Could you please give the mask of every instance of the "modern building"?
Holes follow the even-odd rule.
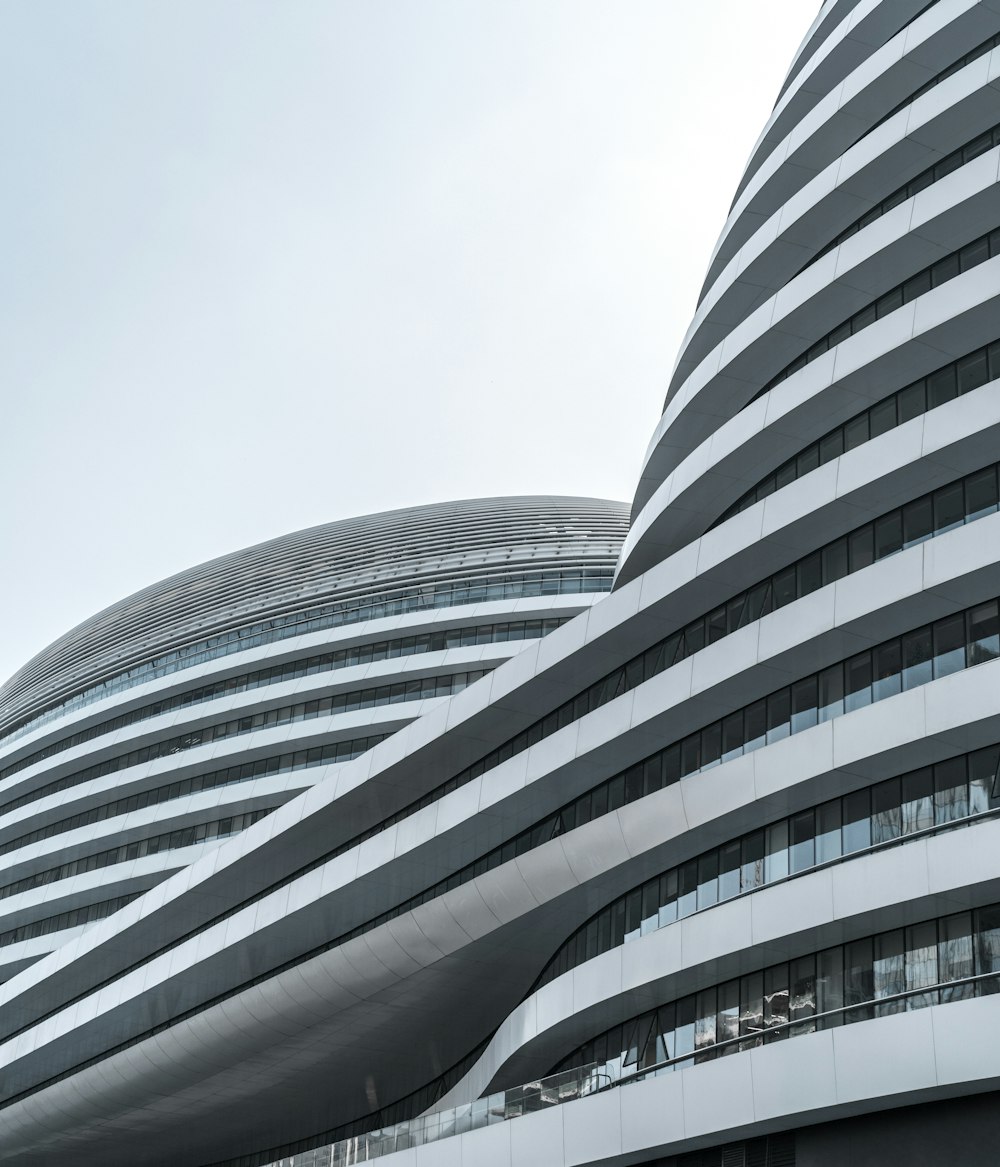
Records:
[[[806,36],[737,190],[650,444],[610,594],[600,595],[623,532],[621,509],[591,500],[511,499],[408,511],[309,531],[199,568],[99,615],[34,660],[2,690],[0,852],[10,926],[35,930],[11,942],[0,992],[0,1157],[19,1163],[321,1167],[380,1159],[389,1167],[653,1167],[764,1167],[997,1162],[1000,1097],[1000,1],[827,0]]]

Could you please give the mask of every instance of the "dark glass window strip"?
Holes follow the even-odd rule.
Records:
[[[154,717],[197,704],[275,684],[342,668],[456,648],[541,638],[571,619],[570,616],[449,629],[354,646],[320,654],[213,682],[174,696],[158,700],[80,731],[34,752],[0,769],[0,780],[65,750]]]
[[[731,840],[653,878],[621,896],[581,925],[560,947],[533,985],[532,992],[586,961],[708,907],[850,855],[935,829],[967,824],[1000,807],[1000,789],[994,793],[1000,755],[1000,746],[995,745],[896,777],[828,801]]]
[[[0,815],[52,794],[100,777],[197,747],[264,729],[296,723],[334,714],[454,694],[489,673],[491,669],[480,669],[436,677],[406,680],[357,691],[330,695],[240,717],[182,733],[107,759],[38,787],[0,806]]]
[[[744,494],[713,523],[711,529],[815,469],[906,422],[1000,377],[1000,339],[940,368],[929,375],[906,386],[827,433],[790,459]]]
[[[674,1167],[796,1167],[796,1131],[787,1131],[762,1136],[748,1140],[685,1153],[675,1158]]]
[[[857,140],[861,140],[880,126],[928,92],[975,61],[990,52],[1000,44],[1000,33],[992,36],[953,62],[917,89],[909,96],[900,102],[884,115]]]
[[[807,728],[943,676],[1000,657],[1000,602],[992,600],[896,638],[793,684],[653,754],[593,788],[551,816],[430,888],[388,911],[210,999],[31,1089],[30,1093],[151,1036],[372,929],[414,907],[558,835],[704,769]],[[48,1013],[3,1036],[14,1037],[50,1016],[287,885],[391,825],[388,820],[364,832],[117,973]],[[808,710],[798,698],[808,695],[815,682],[818,705]],[[716,747],[720,729],[726,755],[720,759]],[[391,818],[394,823],[413,811],[412,805]],[[430,795],[419,801],[423,806],[434,800]],[[777,717],[784,712],[787,720],[782,724]],[[0,1109],[23,1096],[10,1098]]]
[[[0,844],[0,854],[6,854],[32,843],[123,814],[176,799],[189,794],[255,779],[353,759],[390,735],[378,734],[359,739],[313,747],[227,767],[213,772],[187,777],[164,786],[139,792],[46,825]]]
[[[648,1011],[602,1033],[563,1059],[552,1073],[595,1062],[616,1079],[656,1069],[665,1072],[770,1042],[906,1011],[1000,992],[1000,967],[1000,905],[994,904],[869,936],[750,973]]]
[[[766,616],[773,611],[869,565],[927,539],[998,511],[998,463],[910,502],[828,544],[760,582],[633,658],[451,779],[442,793],[460,786],[713,643]],[[994,346],[1000,360],[1000,341]]]
[[[942,258],[882,295],[822,337],[769,381],[753,396],[748,404],[758,399],[782,382],[847,339],[931,290],[940,286],[1000,254],[1000,227]]]
[[[192,846],[199,843],[220,840],[241,832],[271,812],[269,808],[228,816],[218,820],[181,828],[147,838],[122,844],[114,848],[79,858],[36,873],[0,887],[0,900],[81,874],[166,851]]]
[[[1000,656],[1000,604],[993,600],[951,616],[813,674],[688,736],[608,779],[552,815],[457,872],[378,917],[290,962],[289,966],[342,943],[563,833],[675,782],[681,778],[901,691]],[[423,809],[477,776],[466,770],[374,825],[146,957],[140,964],[198,934]],[[226,774],[269,764],[273,759],[221,771]],[[26,836],[0,848],[0,853],[34,840]],[[931,656],[925,660],[916,659],[929,643]],[[249,773],[226,780],[239,781],[260,775]],[[277,974],[280,968],[261,975],[260,981]],[[905,663],[899,672],[900,658],[905,655]],[[54,824],[61,831],[72,827]]]
[[[58,932],[73,927],[104,919],[127,905],[143,893],[137,892],[70,910],[47,918],[22,925],[16,928],[0,932],[0,947]]]
[[[238,651],[347,624],[411,612],[497,600],[610,591],[614,574],[613,566],[518,573],[430,586],[396,596],[363,597],[304,611],[276,616],[171,650],[88,688],[50,708],[0,736],[0,741],[14,740],[64,714],[134,686]]]
[[[974,159],[1000,144],[1000,124],[980,134],[933,165],[889,195],[853,222],[818,252],[801,270],[804,270],[854,235],[896,207]]]

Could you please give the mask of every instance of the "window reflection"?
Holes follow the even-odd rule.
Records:
[[[663,873],[614,901],[592,919],[598,921],[596,955],[722,901],[876,845],[890,843],[919,831],[971,821],[970,816],[1000,808],[1000,798],[992,798],[993,779],[1000,761],[1000,746],[993,746],[896,777],[834,799],[726,843]],[[537,988],[589,957],[580,955],[578,936],[590,933],[592,920],[563,944],[536,982]]]
[[[766,968],[670,1002],[602,1033],[578,1048],[555,1067],[553,1073],[596,1062],[614,1074],[619,1070],[626,1076],[648,1070],[664,1072],[773,1041],[937,1004],[1000,991],[1000,978],[985,975],[1000,970],[1000,905],[993,905],[858,939]],[[975,977],[966,984],[947,983]]]

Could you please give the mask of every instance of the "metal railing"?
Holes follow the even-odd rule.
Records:
[[[405,1150],[551,1108],[606,1089],[626,1086],[656,1075],[780,1040],[906,1010],[907,1000],[924,997],[916,1009],[940,1003],[940,993],[969,987],[969,993],[951,998],[956,1000],[974,996],[982,983],[987,995],[1000,992],[1000,970],[935,983],[849,1004],[728,1038],[634,1070],[613,1070],[608,1064],[595,1062],[514,1087],[447,1110],[429,1113],[332,1144],[272,1160],[266,1167],[351,1167],[400,1150]]]
[[[612,1086],[623,1086],[687,1064],[697,1064],[731,1053],[757,1048],[771,1041],[793,1037],[906,1011],[905,1002],[911,998],[930,997],[944,990],[957,990],[969,985],[970,993],[953,996],[951,1000],[968,999],[975,995],[978,984],[989,981],[993,982],[981,996],[1000,992],[1000,972],[993,971],[918,987],[891,994],[859,1001],[771,1026],[756,1028],[749,1032],[711,1043],[625,1074],[611,1081]],[[917,1004],[915,1008],[929,1007],[946,1001],[929,999]]]
[[[394,1152],[419,1146],[550,1108],[612,1086],[612,1077],[595,1062],[511,1088],[450,1109],[426,1114],[322,1147],[274,1160],[268,1167],[351,1167]]]

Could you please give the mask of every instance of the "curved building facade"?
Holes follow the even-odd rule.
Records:
[[[512,640],[490,633],[478,657],[424,645],[407,658],[435,688],[434,704],[327,710],[299,726],[297,714],[220,736],[199,773],[294,749],[357,741],[357,756],[219,786],[205,803],[262,816],[162,864],[134,899],[16,959],[0,989],[0,1152],[14,1162],[319,1167],[384,1159],[388,1167],[586,1164],[727,1167],[994,1161],[1000,1054],[1000,406],[1000,5],[987,0],[827,0],[806,36],[735,194],[648,451],[611,590],[516,601],[467,625],[572,618]],[[79,756],[93,764],[193,730],[372,686],[334,671],[306,693],[265,686],[225,694],[225,706],[180,705],[68,746],[70,736],[204,685],[404,633],[343,622],[307,644],[281,639],[200,660],[242,628],[278,627],[291,606],[269,552],[225,560],[109,611],[42,654],[6,686],[0,766],[64,745],[1,781],[0,791],[52,791],[0,814],[45,830],[91,787],[60,784]],[[389,515],[377,567],[354,547],[308,601],[311,613],[382,598],[402,521]],[[551,570],[605,570],[620,512],[588,500],[547,545]],[[497,524],[539,499],[444,507],[440,530],[484,504]],[[408,595],[426,569],[407,551],[392,596]],[[518,555],[500,549],[488,573],[476,543],[468,575],[503,573]],[[186,747],[134,773],[151,790],[159,767],[187,767]],[[435,610],[442,627],[466,626],[462,607]],[[121,774],[94,788],[129,797]],[[38,915],[37,890],[17,902]],[[287,552],[305,564],[303,536]]]
[[[626,525],[625,508],[593,499],[522,498],[481,500],[415,508],[312,528],[213,561],[143,590],[85,622],[33,659],[0,689],[0,981],[9,978],[317,783],[328,781],[342,766],[572,617],[608,590]]]

